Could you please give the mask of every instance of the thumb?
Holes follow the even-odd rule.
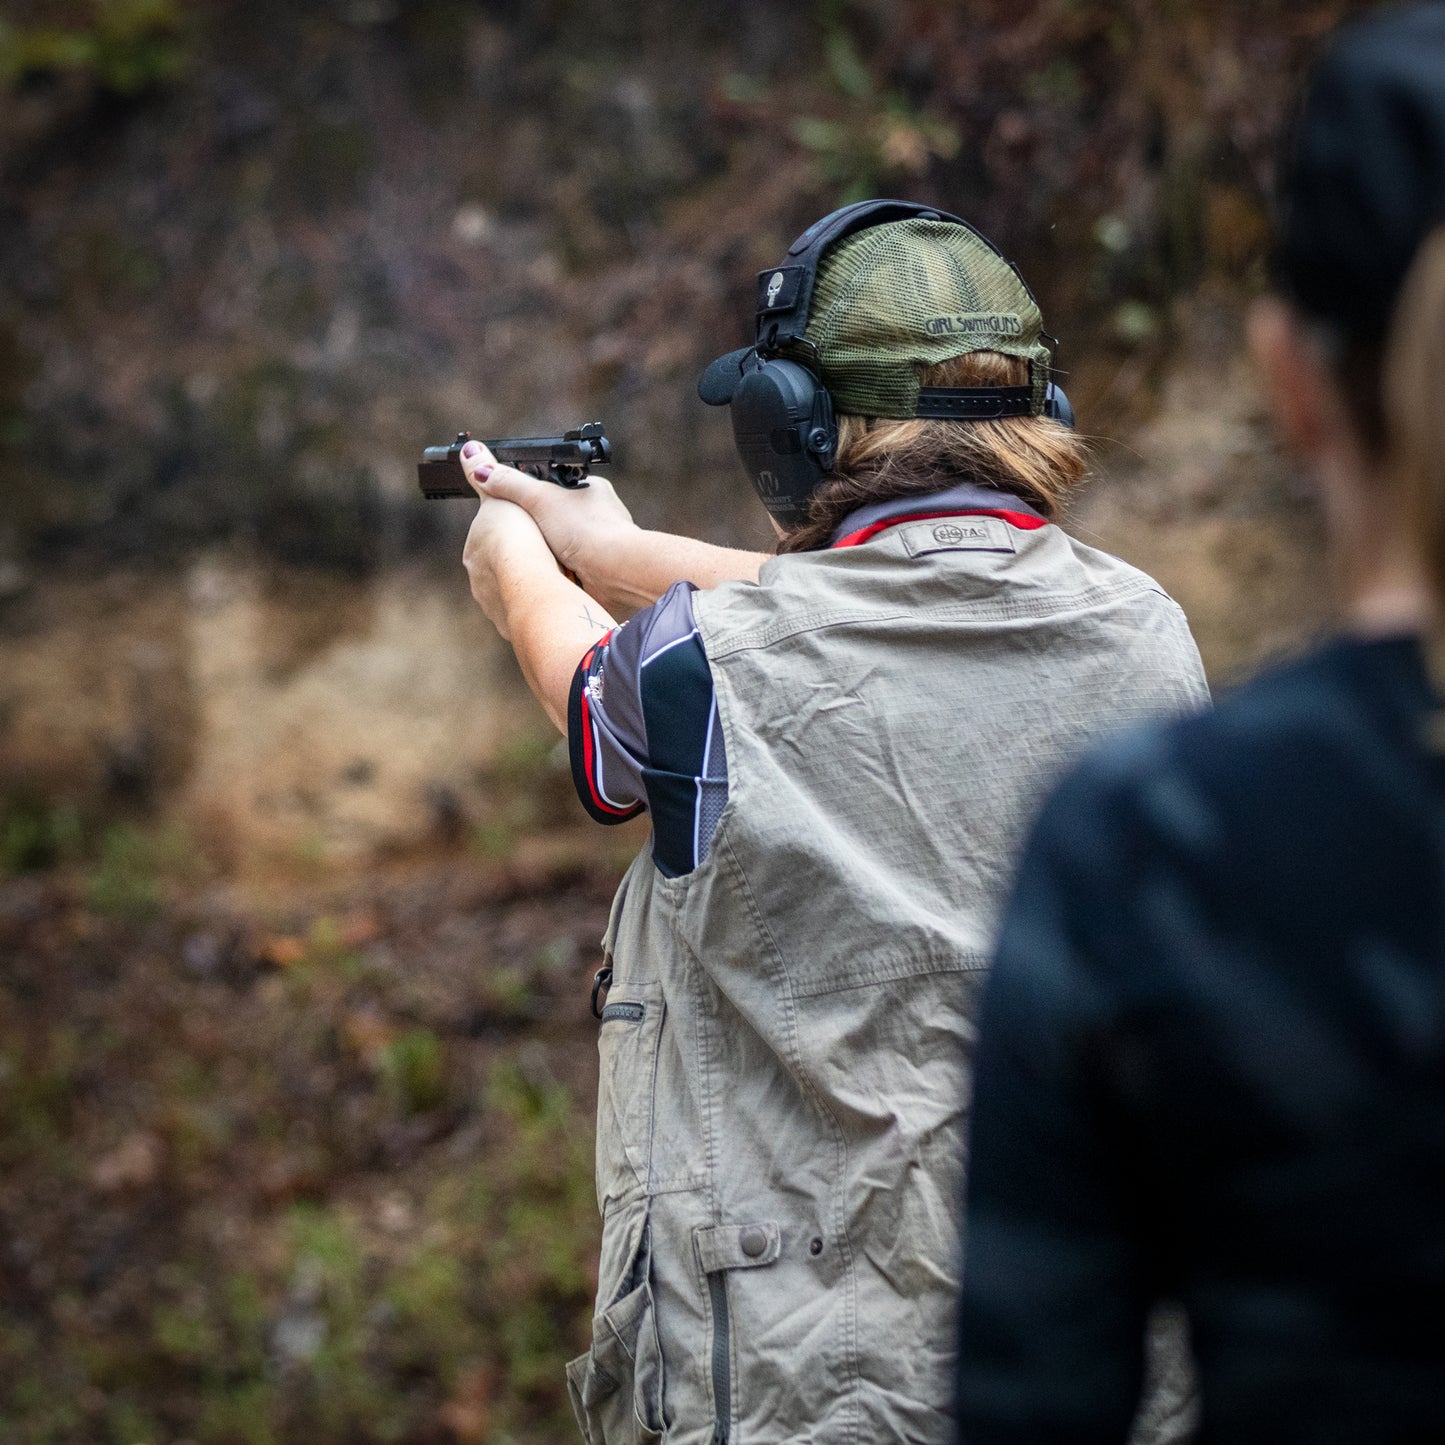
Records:
[[[480,493],[482,484],[497,464],[493,455],[483,443],[474,439],[466,442],[461,451],[460,456],[461,463],[468,482]]]
[[[551,483],[543,482],[509,466],[495,465],[485,479],[484,490],[486,495],[512,502],[531,513],[535,511],[548,494],[549,489],[555,490]]]

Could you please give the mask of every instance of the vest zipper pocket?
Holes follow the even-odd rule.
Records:
[[[649,1182],[658,1059],[667,1010],[660,983],[622,981],[613,983],[610,997],[598,1011],[597,1191],[599,1208],[604,1215],[615,1205],[645,1194]]]
[[[726,1281],[730,1274],[774,1265],[781,1255],[781,1231],[776,1221],[758,1221],[741,1224],[731,1223],[697,1227],[694,1231],[694,1247],[706,1281],[712,1322],[711,1375],[715,1414],[711,1445],[727,1445],[731,1432],[732,1400],[730,1315]]]
[[[641,1022],[645,1016],[645,1004],[630,1002],[607,1003],[601,1010],[598,1016],[603,1023],[614,1020],[622,1020],[635,1023]]]
[[[715,1412],[715,1419],[712,1440],[714,1445],[728,1445],[731,1409],[730,1353],[730,1329],[725,1272],[718,1271],[708,1274],[707,1280],[714,1327],[712,1349],[711,1367]]]

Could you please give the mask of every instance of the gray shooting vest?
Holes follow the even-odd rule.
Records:
[[[1030,532],[981,516],[897,524],[860,546],[769,560],[758,584],[730,584],[695,595],[695,614],[714,677],[729,769],[730,795],[707,858],[688,876],[663,877],[645,849],[622,880],[603,947],[614,973],[601,1024],[596,1180],[604,1224],[593,1348],[568,1366],[569,1389],[589,1445],[660,1441],[744,1445],[952,1441],[953,1337],[959,1276],[963,1151],[976,1011],[994,929],[1023,834],[1048,783],[1095,737],[1126,723],[1207,703],[1202,667],[1181,610],[1146,575],[1047,526]]]

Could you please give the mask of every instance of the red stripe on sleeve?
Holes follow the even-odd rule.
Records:
[[[586,782],[593,805],[600,811],[618,818],[629,818],[644,810],[641,801],[629,808],[617,808],[603,798],[598,785],[596,766],[596,743],[591,716],[587,684],[584,678],[580,695],[583,762]],[[589,669],[597,653],[607,642],[611,635],[610,630],[584,658],[582,664],[583,669]]]

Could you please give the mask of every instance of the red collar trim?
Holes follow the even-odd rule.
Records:
[[[964,509],[958,510],[918,512],[883,519],[845,536],[832,544],[832,549],[858,546],[890,528],[912,522],[964,516],[980,516],[996,518],[1022,530],[1035,530],[1048,525],[1046,519],[1033,514],[1001,509]]]

